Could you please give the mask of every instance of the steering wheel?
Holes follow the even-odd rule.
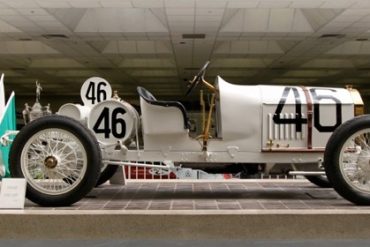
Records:
[[[189,95],[194,88],[198,85],[205,73],[208,66],[209,66],[210,62],[211,61],[207,61],[204,65],[200,70],[196,76],[194,76],[193,80],[191,80],[187,90],[186,95]]]

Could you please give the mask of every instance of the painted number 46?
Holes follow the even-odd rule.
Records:
[[[124,119],[119,116],[125,115],[126,111],[122,108],[116,108],[111,111],[109,107],[104,107],[95,124],[93,127],[93,131],[98,134],[104,134],[105,139],[106,138],[110,138],[110,133],[114,137],[118,139],[125,137],[126,131],[126,124]]]
[[[85,97],[86,97],[86,99],[90,100],[92,104],[94,104],[103,101],[107,99],[107,93],[105,89],[105,87],[108,85],[104,82],[100,82],[96,84],[95,83],[91,81],[88,86]]]
[[[342,122],[342,107],[341,102],[338,98],[333,95],[337,91],[333,89],[326,89],[310,88],[310,93],[312,97],[314,105],[313,112],[314,117],[314,121],[313,126],[320,132],[333,132]],[[297,88],[293,87],[285,87],[281,98],[277,107],[274,115],[273,120],[276,124],[294,124],[296,128],[296,132],[302,132],[302,125],[307,123],[307,118],[303,118],[302,111],[302,101],[299,93]],[[320,102],[323,100],[328,100],[334,102],[335,108],[335,124],[328,124],[326,125],[321,123],[320,106]],[[288,96],[292,90],[294,96],[295,102],[295,118],[282,118],[280,117],[284,107],[286,104]],[[317,91],[328,91],[324,94],[318,94]]]
[[[104,78],[96,77],[91,77],[84,82],[81,88],[80,95],[83,102],[85,106],[89,106],[91,107],[99,103],[110,99],[112,95],[112,89],[108,81],[107,82]]]

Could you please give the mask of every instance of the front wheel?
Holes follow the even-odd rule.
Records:
[[[27,181],[27,198],[34,202],[43,206],[68,206],[78,201],[86,195],[96,184],[100,174],[101,158],[101,154],[99,146],[95,138],[89,130],[77,121],[67,117],[53,115],[40,118],[26,125],[17,135],[12,145],[10,153],[10,171],[12,177],[24,177]]]
[[[328,141],[324,156],[324,165],[327,176],[334,189],[343,197],[355,204],[362,205],[370,205],[370,115],[362,115],[364,116],[357,117],[344,123],[336,129]]]

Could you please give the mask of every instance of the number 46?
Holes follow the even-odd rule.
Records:
[[[94,82],[90,81],[90,82],[87,89],[85,97],[87,98],[85,99],[91,100],[91,102],[92,104],[98,103],[107,99],[107,95],[105,89],[103,88],[107,86],[108,85],[104,82],[99,82],[96,87],[95,89],[95,85],[96,85]]]
[[[104,134],[104,138],[109,138],[111,133],[115,138],[120,139],[124,137],[125,137],[126,131],[126,124],[124,119],[123,118],[119,118],[119,114],[124,114],[127,112],[122,108],[116,108],[112,110],[111,114],[110,115],[110,110],[108,107],[104,107],[96,122],[93,127],[93,131],[98,134],[100,133]]]
[[[316,129],[320,132],[333,132],[342,122],[342,107],[341,103],[339,99],[332,95],[318,95],[317,90],[324,91],[337,92],[333,89],[325,89],[311,88],[310,92],[314,102],[314,107],[313,111],[314,117],[314,125]],[[277,107],[274,115],[273,120],[276,124],[294,124],[296,127],[296,132],[302,132],[302,125],[307,123],[307,118],[303,118],[302,115],[301,99],[297,88],[291,87],[285,87],[281,98]],[[335,117],[336,123],[333,125],[325,125],[321,124],[320,117],[320,100],[330,100],[335,102],[335,112],[336,116]],[[295,101],[295,118],[289,119],[281,118],[280,115],[286,103],[290,91],[292,91],[294,95]]]

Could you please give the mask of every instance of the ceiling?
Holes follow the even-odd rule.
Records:
[[[136,97],[136,86],[142,85],[161,98],[169,96],[182,98],[186,90],[186,83],[208,59],[212,62],[206,76],[211,81],[219,74],[230,82],[244,84],[296,84],[333,86],[353,84],[365,94],[370,96],[370,1],[366,0],[11,0],[0,0],[0,71],[4,72],[7,90],[14,89],[18,95],[34,95],[35,81],[40,81],[47,95],[78,95],[81,84],[90,76],[101,76],[107,79],[122,97]]]

